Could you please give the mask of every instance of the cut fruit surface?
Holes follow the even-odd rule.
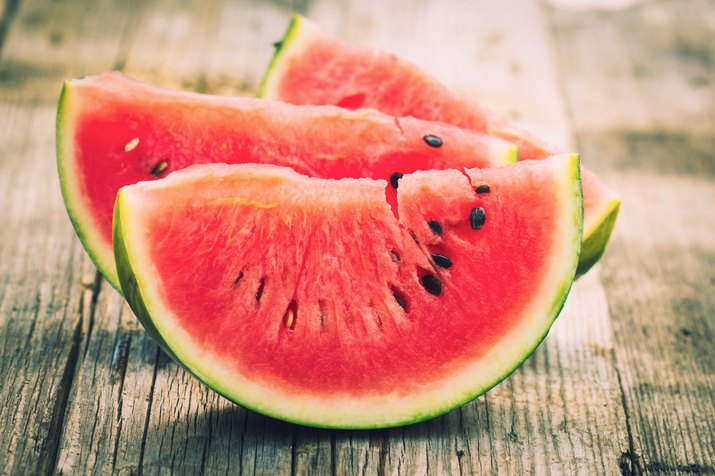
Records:
[[[261,85],[259,96],[298,104],[331,104],[348,108],[371,107],[395,116],[409,116],[452,124],[466,129],[483,132],[503,138],[519,146],[519,160],[541,159],[559,153],[559,149],[483,107],[470,97],[454,92],[413,65],[392,55],[361,46],[347,43],[325,32],[305,18],[295,14],[283,39],[280,43]],[[583,176],[584,209],[585,213],[583,244],[579,273],[584,273],[599,259],[605,249],[616,220],[620,204],[619,197],[592,173],[584,169]]]
[[[114,219],[114,244],[120,279],[127,300],[144,325],[174,357],[209,386],[233,401],[277,418],[319,427],[368,428],[407,424],[436,416],[472,399],[503,379],[534,351],[560,311],[573,280],[578,260],[583,212],[577,155],[562,155],[542,161],[521,163],[501,168],[414,172],[401,178],[397,192],[398,217],[385,200],[386,181],[367,179],[331,180],[305,177],[288,168],[266,165],[199,165],[179,171],[160,181],[144,182],[122,188],[118,194]]]
[[[444,125],[410,118],[398,119],[370,110],[350,111],[328,106],[300,106],[248,98],[228,98],[165,90],[134,81],[117,73],[107,73],[66,82],[59,103],[57,123],[57,159],[63,197],[76,231],[96,265],[113,286],[118,287],[111,240],[112,211],[117,191],[124,185],[163,177],[173,171],[198,163],[271,163],[290,167],[303,174],[326,178],[358,177],[389,178],[394,174],[426,169],[497,166],[515,162],[517,148],[506,141]],[[427,135],[438,136],[444,145],[435,148],[424,141]],[[386,191],[393,205],[395,190]]]

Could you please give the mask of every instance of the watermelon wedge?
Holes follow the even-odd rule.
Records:
[[[485,109],[472,98],[454,92],[413,65],[392,55],[361,46],[347,43],[323,31],[313,23],[299,15],[295,15],[276,51],[260,87],[259,96],[299,104],[330,104],[352,109],[364,107],[374,108],[395,116],[411,116],[427,120],[442,122],[504,138],[519,145],[519,160],[541,159],[560,152],[557,148],[507,120]],[[583,248],[579,265],[579,274],[585,273],[603,254],[618,216],[620,200],[614,191],[601,182],[595,174],[582,167],[583,194],[585,210]]]
[[[98,268],[115,288],[119,289],[112,248],[112,213],[117,191],[125,185],[166,176],[170,172],[198,163],[270,163],[291,167],[302,174],[326,178],[358,177],[391,178],[396,185],[399,174],[417,170],[506,165],[516,160],[516,147],[506,141],[444,125],[409,118],[397,119],[375,111],[351,111],[325,106],[299,106],[249,98],[226,98],[160,89],[130,79],[118,73],[107,73],[65,83],[59,103],[57,121],[57,158],[61,187],[67,210],[79,237]],[[444,145],[435,148],[426,142],[425,136],[438,136]],[[388,197],[394,205],[395,188],[388,188]]]
[[[397,193],[398,216],[385,201],[386,180],[310,178],[283,167],[262,164],[198,165],[173,173],[164,179],[127,186],[119,191],[114,212],[114,244],[121,286],[133,310],[169,353],[206,384],[236,403],[274,417],[311,426],[342,428],[372,428],[407,424],[436,416],[475,398],[506,377],[535,350],[561,309],[575,276],[581,242],[582,206],[578,156],[566,155],[494,169],[432,170],[403,175]]]

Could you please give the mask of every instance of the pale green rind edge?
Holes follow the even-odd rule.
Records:
[[[163,338],[151,319],[148,311],[141,296],[141,291],[139,288],[127,251],[121,221],[119,217],[119,212],[121,205],[120,199],[121,189],[116,198],[113,216],[113,227],[112,227],[114,251],[114,256],[118,271],[120,285],[124,296],[134,313],[147,332],[154,338],[164,351],[178,362],[180,361],[173,352]]]
[[[620,199],[615,198],[611,200],[602,217],[593,228],[591,232],[583,237],[582,249],[577,271],[577,278],[588,272],[600,259],[604,253],[613,231],[618,217],[621,203]]]
[[[506,160],[505,165],[516,163],[519,161],[519,150],[518,146],[510,142],[511,146],[508,150],[506,156]]]
[[[79,187],[75,184],[70,184],[70,177],[76,176],[70,168],[74,166],[75,156],[73,150],[73,140],[74,122],[72,118],[72,81],[65,81],[58,102],[56,121],[56,160],[61,191],[65,207],[73,227],[80,241],[90,258],[109,284],[121,294],[122,293],[111,247],[106,247],[102,240],[93,235],[93,228],[85,215],[90,215],[77,193]]]
[[[257,94],[258,98],[270,99],[273,97],[268,94],[270,84],[274,77],[273,74],[278,66],[288,57],[289,50],[298,34],[302,31],[301,28],[304,19],[301,15],[295,14],[291,17],[289,25],[283,37],[276,48],[265,73],[260,83]]]
[[[211,376],[192,368],[184,361],[189,359],[186,351],[173,351],[153,322],[151,314],[152,303],[145,300],[132,263],[131,254],[128,249],[122,224],[123,216],[129,213],[124,210],[122,189],[118,194],[114,212],[114,220],[113,229],[115,256],[121,285],[130,306],[147,331],[156,338],[161,347],[175,360],[209,387],[229,400],[246,408],[277,419],[307,426],[332,429],[373,429],[408,425],[431,419],[457,408],[473,400],[498,384],[510,375],[531,356],[545,338],[562,309],[565,303],[574,280],[581,248],[581,238],[583,226],[583,205],[580,174],[579,159],[577,154],[569,154],[570,161],[569,182],[574,190],[572,196],[565,196],[565,200],[576,204],[572,225],[575,231],[572,243],[573,249],[569,254],[571,262],[562,281],[547,289],[553,289],[554,299],[542,315],[549,316],[544,319],[545,327],[541,335],[521,349],[513,352],[519,355],[511,366],[504,369],[497,378],[484,382],[471,390],[467,398],[426,412],[422,411],[403,419],[375,424],[361,424],[357,425],[296,418],[291,420],[290,415],[277,414],[255,405],[248,405],[230,391],[226,383],[211,378]]]

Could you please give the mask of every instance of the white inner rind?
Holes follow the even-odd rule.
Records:
[[[141,300],[161,336],[184,366],[211,387],[231,400],[244,406],[278,418],[312,426],[348,428],[372,428],[412,423],[441,414],[472,399],[501,381],[529,356],[545,336],[561,308],[572,283],[580,250],[583,213],[579,172],[578,155],[564,155],[542,162],[550,167],[556,177],[555,185],[559,187],[558,200],[554,205],[560,216],[559,229],[552,231],[559,241],[554,246],[555,253],[549,269],[541,283],[541,288],[522,319],[515,318],[520,324],[503,338],[483,357],[419,391],[405,395],[398,392],[371,395],[335,394],[328,397],[314,396],[308,389],[302,394],[262,384],[224,364],[220,358],[204,348],[185,331],[162,298],[158,287],[162,280],[151,259],[150,242],[145,236],[147,228],[143,220],[141,193],[136,193],[132,187],[123,188],[118,194],[116,218],[120,223],[130,269],[120,269],[120,276],[123,283],[136,278],[140,295],[133,298]]]

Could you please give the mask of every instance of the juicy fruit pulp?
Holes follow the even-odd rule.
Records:
[[[353,428],[392,426],[427,419],[472,399],[511,373],[541,342],[563,304],[575,274],[580,246],[582,210],[578,157],[566,155],[538,162],[522,163],[503,168],[431,171],[406,174],[399,180],[396,217],[385,200],[386,181],[366,179],[328,180],[305,177],[289,169],[267,165],[198,165],[176,173],[163,180],[123,187],[118,194],[114,222],[114,244],[122,288],[135,313],[174,357],[210,386],[237,403],[279,418],[315,426]]]
[[[375,111],[347,111],[336,107],[299,106],[248,98],[226,98],[164,90],[134,81],[117,73],[107,73],[65,83],[58,110],[57,137],[58,166],[65,203],[78,235],[97,266],[112,285],[118,287],[111,240],[112,211],[117,192],[121,186],[163,177],[176,170],[198,163],[270,163],[292,167],[302,174],[327,178],[360,177],[387,178],[396,172],[406,173],[414,170],[494,166],[516,161],[516,148],[508,142],[446,125],[427,122],[411,118],[397,119]],[[439,138],[444,144],[437,148],[424,141],[429,134]],[[394,188],[386,192],[394,204]]]
[[[520,160],[542,159],[559,152],[557,148],[482,107],[470,97],[452,91],[414,66],[392,55],[342,41],[328,34],[306,19],[295,15],[276,52],[258,93],[263,97],[277,99],[296,104],[331,104],[348,108],[371,107],[395,116],[411,116],[427,120],[449,123],[466,129],[484,132],[503,138],[518,145]],[[602,255],[616,221],[620,204],[619,198],[590,171],[582,169],[584,204],[585,209],[583,247],[578,274],[585,273]]]

